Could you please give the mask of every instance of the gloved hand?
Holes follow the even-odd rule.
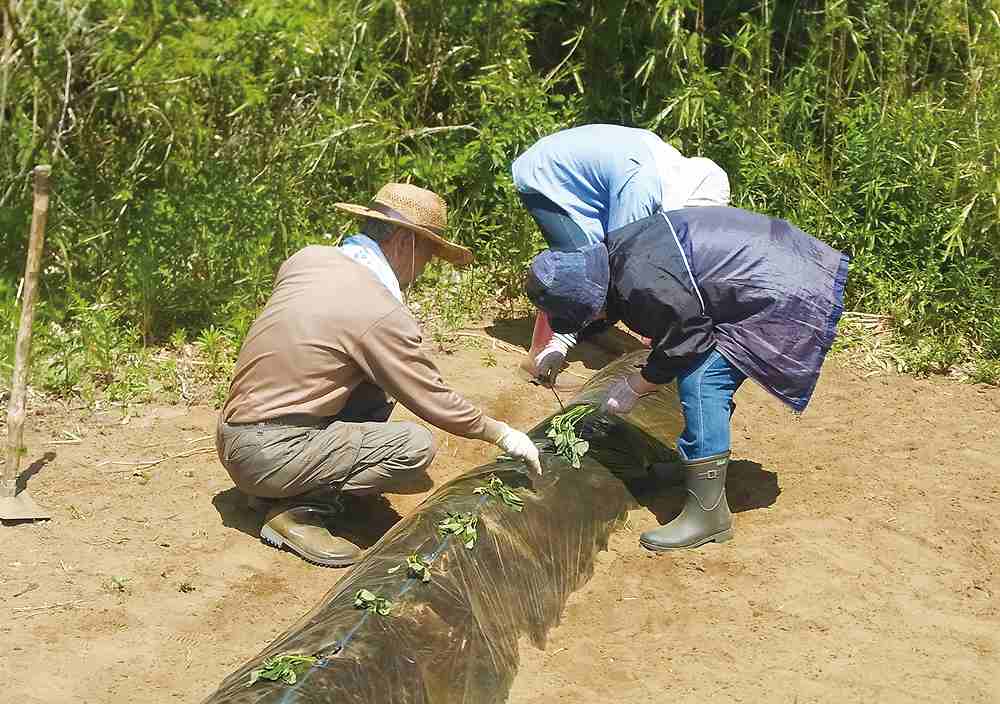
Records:
[[[539,452],[533,441],[524,433],[513,428],[502,422],[501,434],[495,444],[511,457],[522,460],[538,473],[542,473],[539,457]]]
[[[544,386],[553,386],[558,375],[562,370],[568,350],[568,345],[563,341],[554,337],[541,351],[535,358],[536,379]]]
[[[632,411],[640,397],[656,390],[658,386],[643,379],[638,372],[617,381],[610,386],[606,396],[601,404],[601,411],[618,415],[623,415]]]

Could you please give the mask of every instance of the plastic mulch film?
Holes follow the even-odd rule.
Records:
[[[521,463],[502,458],[458,477],[432,494],[408,517],[399,522],[350,569],[316,607],[277,640],[227,678],[205,704],[269,703],[390,704],[484,704],[505,701],[519,662],[518,641],[523,635],[542,648],[549,628],[558,623],[567,598],[591,577],[596,554],[607,546],[608,536],[635,503],[623,478],[643,476],[650,463],[667,458],[683,420],[673,387],[641,399],[635,410],[623,419],[594,412],[582,419],[576,433],[591,444],[578,469],[554,452],[554,444],[546,435],[551,417],[529,433],[542,449],[543,476],[534,475]],[[566,408],[595,400],[610,383],[641,365],[647,354],[641,351],[621,359],[594,376]],[[316,659],[299,668],[292,683],[251,678],[271,657],[295,653]]]

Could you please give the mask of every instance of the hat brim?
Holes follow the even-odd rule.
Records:
[[[431,230],[404,220],[386,215],[381,212],[361,205],[346,203],[335,203],[333,207],[359,217],[368,217],[395,224],[408,229],[434,242],[437,247],[436,255],[454,265],[459,266],[465,266],[471,264],[474,260],[474,256],[471,250],[450,242]]]

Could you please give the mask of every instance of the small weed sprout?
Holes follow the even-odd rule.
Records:
[[[466,512],[467,513],[448,513],[445,519],[438,522],[437,527],[439,534],[443,535],[455,535],[461,540],[467,549],[472,549],[476,542],[478,536],[477,529],[478,519],[474,514]]]
[[[354,606],[359,609],[368,611],[383,616],[387,616],[391,614],[393,605],[389,600],[379,596],[366,589],[361,589],[355,594]]]
[[[980,360],[974,365],[970,376],[970,380],[975,383],[981,383],[993,385],[1000,385],[1000,360],[985,360]]]
[[[504,504],[515,511],[519,512],[523,510],[523,499],[519,496],[500,479],[495,475],[490,475],[487,485],[473,490],[473,493],[480,495],[489,495],[499,500]]]
[[[262,666],[251,671],[248,686],[252,686],[259,680],[279,681],[289,685],[294,685],[297,681],[299,676],[303,674],[318,661],[318,657],[292,653],[284,653],[266,659]]]
[[[170,334],[169,341],[169,346],[175,350],[181,350],[186,345],[188,340],[187,336],[187,332],[185,328],[181,327],[176,329]]]
[[[564,458],[576,469],[581,468],[581,459],[589,449],[589,443],[579,438],[576,433],[576,425],[585,417],[594,411],[595,407],[590,404],[584,404],[573,408],[553,418],[547,433],[548,437],[554,440],[556,448],[556,454]]]
[[[113,592],[121,594],[125,594],[130,592],[129,582],[130,578],[123,576],[112,576],[108,583],[108,588]]]

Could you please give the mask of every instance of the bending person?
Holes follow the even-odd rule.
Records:
[[[309,245],[286,260],[279,270],[272,296],[250,329],[238,357],[234,377],[218,423],[216,450],[237,487],[267,510],[260,536],[276,547],[284,545],[311,562],[325,566],[351,565],[361,551],[344,537],[331,533],[326,526],[333,513],[329,501],[337,494],[371,494],[393,489],[422,474],[436,454],[432,433],[417,423],[388,421],[396,399],[426,422],[455,435],[491,442],[540,471],[537,449],[526,435],[485,414],[447,386],[421,346],[421,331],[401,295],[435,255],[455,264],[471,263],[472,253],[443,239],[447,207],[435,193],[406,184],[387,184],[368,207],[337,203],[337,207],[365,218],[361,234],[349,238],[339,247]]]
[[[606,412],[628,414],[640,397],[675,379],[686,425],[677,443],[688,498],[680,515],[666,525],[642,534],[640,544],[653,551],[696,547],[710,541],[722,542],[732,537],[732,517],[725,493],[734,393],[749,376],[797,413],[803,412],[811,397],[842,312],[849,258],[784,221],[734,208],[709,207],[684,209],[652,216],[608,234],[606,245],[594,244],[575,252],[544,251],[532,261],[527,283],[528,296],[549,315],[556,333],[574,333],[598,318],[623,322],[632,330],[653,340],[644,369],[611,385],[601,405]]]
[[[515,186],[524,204],[538,225],[550,249],[568,251],[604,241],[607,233],[658,212],[697,206],[726,206],[730,200],[730,184],[725,171],[711,160],[703,157],[687,158],[651,131],[614,125],[594,124],[564,130],[542,138],[513,162],[512,173]],[[553,383],[576,339],[573,335],[553,334],[544,315],[537,316],[525,370],[545,384]]]

